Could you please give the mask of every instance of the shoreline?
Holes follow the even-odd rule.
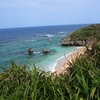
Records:
[[[66,68],[70,67],[68,65],[69,62],[72,62],[72,60],[75,60],[76,56],[79,56],[80,54],[84,54],[84,53],[86,50],[87,49],[83,46],[80,47],[77,47],[77,50],[74,51],[63,56],[59,58],[53,63],[51,65],[52,67],[50,71],[52,72],[50,73],[61,74],[59,73],[64,73]]]
[[[76,51],[77,50],[74,51],[69,53],[64,56],[62,56],[54,61],[51,65],[48,67],[51,69],[49,69],[52,73],[56,71],[56,67],[58,66],[58,62],[61,60],[62,60],[66,57],[70,55]],[[52,66],[54,67],[49,67]],[[63,62],[64,62],[64,61],[63,60]]]

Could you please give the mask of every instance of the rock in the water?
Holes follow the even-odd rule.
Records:
[[[43,53],[49,53],[51,51],[48,49],[43,49],[43,51],[42,49]]]
[[[52,41],[53,40],[49,39],[49,42],[52,43]]]
[[[30,49],[29,47],[28,52],[30,56],[33,52],[33,49],[31,48]]]

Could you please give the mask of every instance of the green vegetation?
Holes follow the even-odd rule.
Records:
[[[70,88],[72,89],[71,93],[72,91],[74,96],[76,92],[76,95],[78,95],[76,100],[100,100],[100,45],[94,44],[92,50],[90,51],[87,50],[84,56],[81,57],[76,59],[76,61],[71,64],[70,65],[71,69],[70,67],[71,72],[70,75],[72,77],[72,81],[70,81]],[[73,100],[72,98],[71,100]]]
[[[74,32],[74,33],[70,35],[72,41],[73,40],[75,41],[80,40],[85,40],[89,39],[89,40],[94,38],[98,39],[100,39],[100,34],[99,34],[100,32],[100,24],[94,24],[96,25],[91,25],[83,28]],[[99,36],[99,38],[97,37]]]
[[[77,57],[75,61],[72,62],[74,63],[69,63],[70,68],[65,70],[68,70],[69,73],[62,74],[58,76],[56,75],[54,75],[48,72],[42,71],[38,69],[33,65],[34,67],[32,70],[27,67],[29,66],[26,65],[22,66],[22,67],[14,63],[12,63],[12,67],[11,68],[7,70],[3,69],[4,71],[4,72],[0,74],[0,100],[100,100],[100,43],[98,39],[97,40],[91,47],[93,49],[89,50],[87,47],[87,50],[83,56]],[[91,27],[90,30],[93,30]],[[100,37],[96,37],[99,38],[100,38]]]
[[[93,24],[95,25],[91,25],[83,28],[74,32],[61,40],[61,44],[64,46],[86,46],[91,47],[91,44],[92,46],[95,42],[100,41],[100,24]]]

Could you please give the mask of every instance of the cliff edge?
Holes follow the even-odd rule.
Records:
[[[61,40],[61,44],[64,46],[89,46],[96,42],[96,41],[100,40],[100,24],[95,24],[88,26],[78,30],[67,36]]]

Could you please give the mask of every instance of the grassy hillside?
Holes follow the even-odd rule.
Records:
[[[95,25],[91,25],[83,28],[74,32],[61,40],[61,44],[65,46],[90,46],[97,41],[100,40],[100,24],[93,24]]]
[[[100,24],[96,24],[88,26],[76,31],[69,36],[72,38],[70,39],[75,41],[80,40],[85,40],[93,38],[99,39],[100,39]],[[99,38],[98,37],[99,35]]]

